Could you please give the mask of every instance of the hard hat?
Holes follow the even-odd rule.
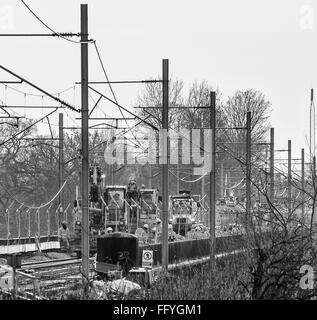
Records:
[[[110,227],[109,226],[106,230],[108,233],[108,231],[112,231],[114,230]]]
[[[62,224],[67,224],[67,222],[66,221],[62,221]]]
[[[156,221],[156,223],[161,223],[161,219],[159,218],[157,218]]]
[[[148,229],[149,228],[148,224],[144,224],[143,227],[143,228]]]

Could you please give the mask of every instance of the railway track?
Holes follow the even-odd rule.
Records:
[[[81,267],[82,259],[58,259],[60,260],[49,261],[30,263],[24,263],[19,270],[20,271],[26,273],[30,273],[34,276],[45,286],[45,282],[53,282],[59,279],[68,279],[79,276],[81,273]],[[93,269],[94,258],[90,258],[91,269]],[[21,282],[28,285],[31,280],[25,280]]]
[[[21,267],[18,271],[25,274],[30,274],[33,278],[37,279],[38,292],[42,294],[51,291],[58,291],[62,292],[68,288],[70,288],[82,281],[81,270],[81,266],[82,260],[80,259],[68,258],[66,259],[61,259],[49,261],[40,261],[23,263]],[[34,280],[25,277],[20,274],[18,277],[19,288],[24,292],[30,292],[34,291]],[[92,265],[94,262],[94,258],[90,258],[91,269],[94,269]],[[93,270],[90,275],[93,276],[94,272]]]
[[[21,271],[29,269],[39,269],[56,267],[61,266],[66,266],[74,264],[80,264],[82,260],[77,258],[69,258],[65,259],[61,259],[45,261],[40,261],[23,263],[20,269]],[[90,260],[93,261],[93,259]]]

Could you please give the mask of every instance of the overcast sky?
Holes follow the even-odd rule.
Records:
[[[127,0],[87,1],[89,13],[89,37],[96,40],[110,80],[132,80],[153,78],[161,73],[161,62],[164,57],[169,59],[171,76],[184,80],[186,89],[194,80],[206,80],[211,85],[219,88],[225,98],[240,89],[259,89],[272,104],[271,122],[275,130],[277,148],[287,148],[287,139],[293,140],[294,157],[299,157],[301,147],[307,148],[305,135],[309,135],[309,118],[310,88],[317,88],[317,60],[316,23],[317,3],[309,0],[197,0],[193,1],[175,0]],[[80,80],[80,45],[59,39],[49,38],[7,38],[1,37],[0,64],[12,70],[50,92],[58,92],[73,86],[75,82]],[[50,26],[58,32],[80,32],[80,1],[74,0],[26,0],[27,4]],[[19,0],[0,0],[0,33],[45,33],[50,32],[31,15]],[[114,86],[119,103],[129,107],[135,102],[140,85]],[[101,81],[104,77],[93,46],[89,45],[89,79]],[[80,104],[80,90],[78,86],[60,97],[73,103]],[[24,95],[7,89],[7,102],[13,104],[24,104]],[[42,97],[27,97],[27,103],[42,104]],[[109,115],[115,109],[108,103],[104,103],[101,108]],[[79,116],[69,111],[67,118],[68,125],[75,125],[71,117]],[[15,87],[28,93],[36,93],[33,89],[25,86]],[[25,115],[37,117],[42,115],[43,111],[32,111]],[[0,86],[0,99],[5,100],[5,89]],[[0,72],[1,79],[10,79],[4,73]],[[50,104],[49,100],[45,98],[43,104]],[[53,120],[57,125],[57,116]]]

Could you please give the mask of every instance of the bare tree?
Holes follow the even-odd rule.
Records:
[[[243,229],[246,242],[246,250],[243,254],[248,266],[248,276],[240,282],[251,299],[309,299],[317,297],[317,288],[305,290],[299,286],[303,274],[299,273],[303,265],[316,266],[316,244],[312,238],[312,232],[316,226],[314,222],[315,206],[317,190],[313,182],[303,188],[300,180],[293,174],[291,185],[293,192],[293,196],[291,200],[286,197],[271,199],[268,190],[265,170],[258,164],[254,162],[251,179],[253,197],[259,192],[262,197],[262,205],[254,206],[250,213],[251,223],[246,224],[244,207],[243,217],[240,221],[244,225]],[[245,160],[232,150],[230,150],[231,156],[240,163],[241,167],[245,172]],[[283,179],[287,181],[287,174],[278,170]],[[306,209],[304,216],[301,210],[303,203]],[[294,196],[299,192],[301,197]]]
[[[236,127],[245,127],[246,125],[247,112],[251,112],[251,121],[252,141],[257,142],[261,141],[266,138],[267,133],[269,128],[269,114],[271,110],[271,103],[265,99],[265,96],[259,91],[252,89],[243,91],[241,90],[236,92],[233,96],[228,99],[227,103],[224,104],[223,109],[224,114],[226,121],[229,126]],[[236,137],[238,141],[244,138],[245,134],[240,131],[236,131]]]
[[[136,107],[142,107],[139,112],[139,114],[142,118],[151,117],[147,120],[158,128],[162,128],[162,83],[146,83],[144,89],[139,96],[137,100]],[[169,82],[169,123],[170,127],[174,127],[177,119],[181,112],[175,107],[183,106],[183,98],[182,94],[183,90],[183,81],[178,79],[171,78]]]

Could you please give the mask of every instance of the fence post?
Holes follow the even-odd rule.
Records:
[[[10,231],[10,208],[12,207],[13,203],[13,201],[7,209],[6,208],[7,218],[7,242],[9,245],[9,240],[11,236]]]
[[[37,211],[37,218],[38,230],[38,234],[39,238],[41,233],[39,232],[41,231],[40,228],[40,208],[38,208]]]
[[[28,234],[29,240],[30,242],[31,234],[31,216],[30,209],[29,207],[27,211],[28,215]]]
[[[57,231],[58,233],[59,225],[59,209],[61,205],[60,202],[55,212],[55,219],[56,217],[55,221],[56,220],[57,227]]]
[[[20,243],[21,233],[21,208],[22,208],[24,204],[21,204],[19,208],[16,210],[18,222],[18,237]]]
[[[50,211],[52,204],[52,202],[49,207],[48,207],[46,211],[47,213],[47,225],[48,237],[49,239],[51,234],[50,221]]]

